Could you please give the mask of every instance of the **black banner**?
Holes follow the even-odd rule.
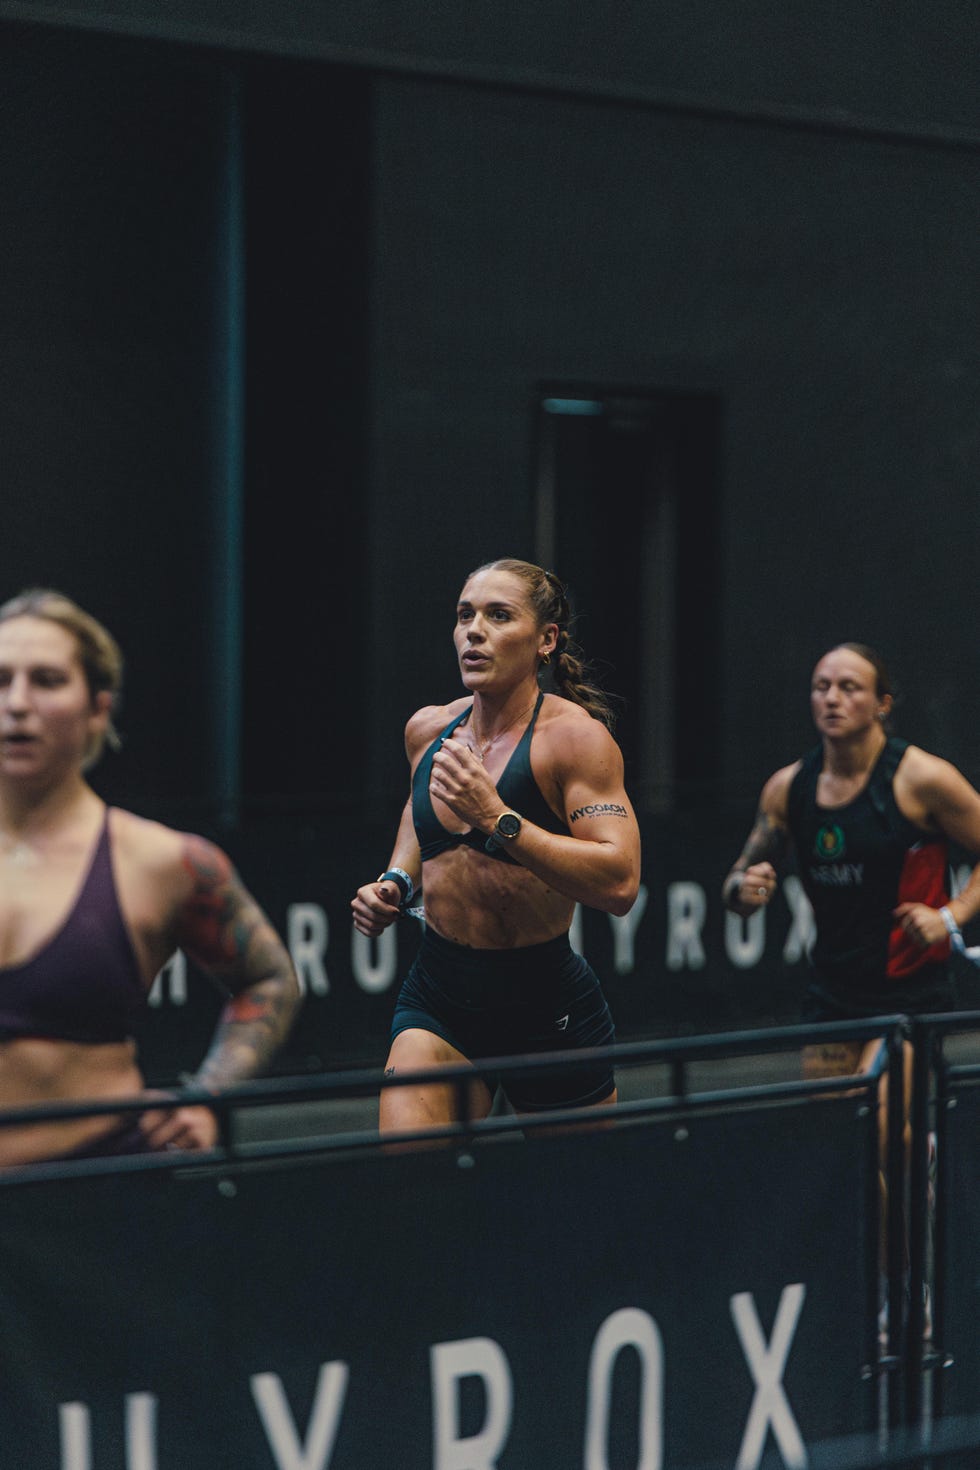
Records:
[[[747,923],[722,911],[720,884],[745,835],[740,822],[725,832],[715,821],[665,820],[644,825],[644,884],[633,911],[623,919],[579,908],[572,939],[599,972],[622,1039],[719,1030],[798,1020],[805,976],[808,905],[792,879],[768,912]],[[340,845],[333,826],[297,818],[259,821],[213,836],[226,848],[291,949],[305,992],[303,1011],[278,1068],[283,1072],[317,1071],[339,1065],[381,1065],[386,1054],[388,1030],[397,990],[420,940],[419,922],[408,917],[375,942],[353,931],[349,904],[357,885],[374,877],[388,858],[392,829],[357,827]],[[159,978],[139,1041],[149,1079],[165,1082],[195,1065],[205,1048],[221,1002],[212,985],[180,957]]]
[[[980,1313],[980,1273],[976,1267],[980,1252],[980,1200],[976,1189],[980,1170],[980,1092],[975,1083],[952,1087],[945,1120],[943,1168],[949,1171],[944,1196],[951,1203],[945,1213],[945,1300],[941,1348],[948,1363],[942,1377],[942,1399],[944,1412],[954,1416],[980,1415],[980,1339],[976,1330]]]
[[[651,1470],[657,1467],[803,1465],[816,1441],[868,1430],[872,1408],[862,1360],[868,1147],[874,1116],[851,1097],[631,1123],[584,1134],[484,1140],[465,1153],[368,1154],[163,1175],[155,1172],[7,1186],[0,1215],[0,1344],[0,1458],[5,1470],[495,1470]]]
[[[643,887],[631,913],[621,919],[583,908],[577,911],[572,940],[597,969],[622,1040],[793,1023],[799,1020],[806,980],[806,952],[812,933],[812,914],[797,878],[789,873],[768,909],[747,922],[722,909],[721,881],[745,840],[747,819],[730,813],[719,818],[704,813],[643,821]],[[228,833],[211,833],[229,852],[291,949],[306,994],[301,1016],[279,1064],[280,1072],[314,1072],[337,1066],[382,1065],[396,993],[419,942],[420,928],[416,920],[405,918],[376,942],[353,931],[349,903],[358,885],[376,876],[388,859],[393,826],[351,824],[340,841],[336,825],[297,815],[293,819],[255,820]],[[179,959],[160,977],[139,1039],[147,1073],[152,1081],[167,1082],[198,1063],[220,1009],[214,986]],[[980,1003],[980,971],[965,976],[964,1004]]]

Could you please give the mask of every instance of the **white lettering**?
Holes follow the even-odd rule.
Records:
[[[58,1409],[61,1452],[61,1470],[91,1470],[91,1445],[89,1415],[87,1404],[76,1402],[60,1404]]]
[[[661,1470],[663,1459],[663,1400],[664,1358],[661,1334],[655,1321],[641,1309],[627,1308],[613,1313],[603,1322],[594,1341],[589,1363],[586,1430],[584,1449],[584,1470],[610,1470],[607,1450],[613,1374],[617,1357],[624,1347],[633,1347],[640,1356],[642,1373],[638,1470]]]
[[[156,1446],[157,1400],[155,1396],[147,1393],[136,1393],[125,1396],[125,1418],[126,1470],[157,1470]],[[87,1405],[81,1402],[61,1403],[58,1408],[61,1451],[61,1470],[92,1470],[90,1413]]]
[[[314,994],[325,995],[330,991],[329,979],[323,962],[328,943],[329,929],[327,915],[320,905],[309,903],[289,905],[287,912],[287,941],[302,993],[308,990]]]
[[[678,882],[667,885],[667,914],[668,924],[666,962],[669,970],[704,968],[705,954],[701,933],[706,913],[706,897],[704,889],[695,882]]]
[[[156,1470],[157,1460],[155,1448],[156,1444],[157,1400],[155,1396],[147,1393],[127,1395],[125,1433],[126,1440],[127,1470]]]
[[[575,904],[569,932],[570,947],[578,954],[583,954],[583,929],[581,905]]]
[[[863,864],[831,864],[822,866],[810,866],[810,876],[813,881],[823,886],[834,886],[838,887],[861,886],[863,882]]]
[[[766,935],[764,909],[759,908],[746,920],[731,911],[726,911],[724,936],[726,955],[733,965],[741,969],[746,969],[758,963],[764,952]]]
[[[730,1309],[756,1388],[737,1463],[736,1470],[759,1470],[768,1427],[771,1426],[786,1465],[801,1470],[808,1462],[805,1446],[782,1385],[782,1376],[805,1296],[805,1285],[798,1283],[783,1288],[770,1342],[767,1347],[751,1293],[738,1293],[730,1299]]]
[[[816,936],[813,910],[799,877],[790,874],[784,881],[783,890],[791,915],[791,925],[783,949],[783,959],[789,963],[796,963],[810,951]]]
[[[648,900],[648,890],[645,885],[641,884],[634,904],[625,916],[610,915],[614,944],[614,968],[617,974],[633,973],[635,967],[634,935],[646,909]]]
[[[148,1004],[157,1008],[163,1004],[165,991],[169,990],[170,1004],[181,1006],[187,1003],[187,965],[186,956],[178,949],[161,969],[155,978],[148,996]]]
[[[352,931],[351,961],[354,979],[361,989],[370,994],[383,992],[389,988],[395,979],[397,970],[397,942],[396,927],[393,923],[374,941],[356,929]]]
[[[288,1401],[280,1377],[273,1373],[256,1374],[251,1377],[251,1389],[278,1470],[328,1470],[333,1451],[349,1378],[349,1366],[341,1360],[321,1364],[314,1402],[304,1444],[300,1443]]]
[[[507,1359],[498,1344],[487,1337],[435,1344],[429,1351],[433,1386],[433,1470],[495,1470],[510,1431],[513,1397],[512,1379]],[[477,1434],[460,1439],[458,1381],[467,1376],[479,1376],[483,1381],[486,1397],[486,1413],[483,1426]]]

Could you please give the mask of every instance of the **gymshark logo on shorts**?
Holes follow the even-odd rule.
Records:
[[[558,1031],[563,1032],[567,1029],[569,1022],[570,1016],[567,1014],[557,1020],[555,1024]]]

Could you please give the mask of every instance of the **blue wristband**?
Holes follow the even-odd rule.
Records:
[[[942,906],[938,911],[951,938],[961,933],[960,928],[948,907]]]
[[[389,881],[394,882],[401,892],[401,906],[405,906],[410,902],[415,890],[413,880],[407,872],[401,868],[393,867],[382,873],[376,881],[381,882]]]

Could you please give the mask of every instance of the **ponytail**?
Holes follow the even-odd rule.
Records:
[[[552,622],[557,625],[558,632],[555,652],[550,661],[556,692],[562,697],[580,706],[612,731],[615,721],[615,712],[609,697],[593,678],[590,667],[581,648],[572,639],[569,630],[572,619],[566,588],[555,573],[523,560],[504,558],[477,568],[478,572],[493,570],[507,572],[520,578],[527,587],[529,601],[541,627]]]

